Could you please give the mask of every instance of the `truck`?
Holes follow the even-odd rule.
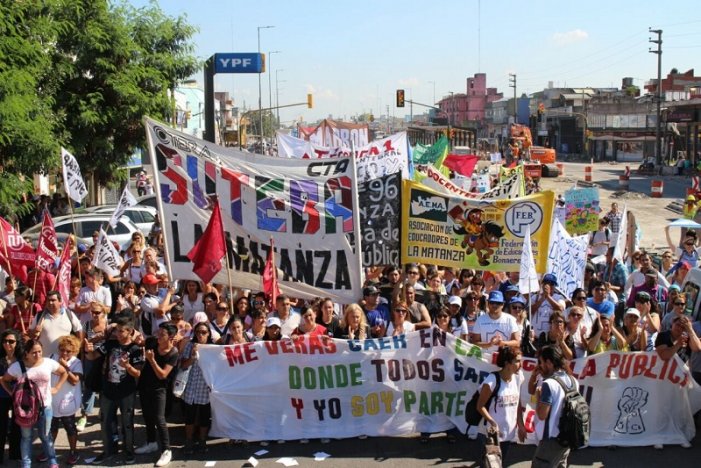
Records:
[[[555,149],[532,145],[532,138],[530,128],[524,125],[518,124],[512,124],[510,128],[510,138],[514,140],[521,149],[522,154],[530,148],[530,161],[525,161],[527,175],[533,178],[539,173],[544,177],[556,177],[559,173],[559,169],[555,166],[556,160],[556,153]]]

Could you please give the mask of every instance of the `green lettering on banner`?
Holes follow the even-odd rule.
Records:
[[[296,366],[290,366],[288,370],[289,378],[289,383],[290,389],[297,390],[301,388],[301,374],[299,368]]]
[[[403,394],[403,398],[404,402],[405,412],[410,413],[411,413],[412,409],[412,405],[416,403],[416,393],[410,390],[404,390]]]
[[[337,365],[333,367],[335,367],[336,382],[336,388],[344,388],[348,386],[348,372],[346,367],[341,365]]]
[[[322,389],[333,388],[333,371],[331,365],[319,367],[319,388]]]
[[[456,339],[455,352],[459,355],[463,356],[474,357],[478,359],[482,359],[482,355],[481,348],[478,346],[472,345],[465,341],[461,339]]]
[[[350,382],[352,386],[357,386],[362,385],[362,375],[360,363],[354,363],[350,365]]]

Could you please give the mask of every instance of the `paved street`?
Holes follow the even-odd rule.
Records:
[[[171,427],[171,439],[176,448],[170,467],[201,468],[209,461],[216,462],[217,467],[251,466],[245,464],[252,455],[259,461],[259,467],[281,467],[275,461],[282,457],[294,457],[301,466],[352,468],[363,466],[394,467],[408,468],[434,466],[457,467],[475,467],[478,449],[476,441],[460,440],[454,445],[448,444],[442,434],[436,436],[426,445],[420,444],[417,437],[380,438],[333,440],[327,445],[313,439],[307,446],[295,441],[279,445],[274,443],[267,447],[251,444],[247,446],[233,446],[222,440],[210,441],[210,451],[205,455],[196,455],[186,461],[179,449],[183,442],[182,426]],[[696,467],[701,456],[701,439],[697,436],[691,449],[683,449],[679,447],[667,447],[662,451],[657,451],[649,447],[608,449],[604,448],[591,448],[575,452],[570,458],[572,465],[577,467],[602,466],[627,467],[660,467],[673,461],[675,468]],[[534,446],[514,446],[508,454],[504,466],[528,468],[534,450]],[[93,456],[98,446],[96,440],[100,436],[95,424],[79,437],[82,456]],[[157,458],[156,454],[137,456],[138,467],[151,467]],[[314,461],[315,452],[325,452],[332,456],[324,461]],[[137,427],[136,442],[143,443],[145,435],[142,425]],[[61,437],[58,446],[59,453],[67,453],[66,437]],[[253,454],[262,448],[270,452],[260,457]],[[117,458],[114,464],[106,466],[122,466]],[[83,449],[83,443],[91,447]],[[142,421],[137,415],[137,424]]]

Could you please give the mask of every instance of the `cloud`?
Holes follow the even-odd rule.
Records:
[[[399,85],[405,88],[409,88],[418,87],[421,83],[419,79],[414,77],[410,77],[410,78],[401,79],[398,81]]]
[[[551,39],[558,46],[566,46],[574,43],[581,42],[587,40],[589,36],[587,32],[580,29],[577,29],[566,32],[558,32],[554,33]]]

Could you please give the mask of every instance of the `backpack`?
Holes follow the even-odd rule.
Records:
[[[483,418],[482,414],[477,409],[477,404],[479,397],[481,385],[466,405],[464,413],[465,415],[465,420],[469,426],[475,426],[479,425]],[[501,378],[498,370],[491,374],[495,374],[496,381],[495,388],[484,406],[488,408],[492,401],[498,393],[501,383]],[[495,403],[495,410],[496,408],[496,401]]]
[[[562,388],[565,394],[562,410],[558,426],[559,432],[557,439],[560,445],[574,450],[582,447],[588,444],[591,428],[591,414],[589,406],[585,399],[579,392],[576,386],[568,388],[562,380],[556,375],[551,378],[556,381]]]
[[[17,425],[23,428],[32,428],[36,423],[40,415],[43,411],[43,405],[39,388],[37,384],[28,378],[27,370],[23,361],[18,361],[22,371],[22,377],[15,387],[12,396],[13,409],[14,419]]]

